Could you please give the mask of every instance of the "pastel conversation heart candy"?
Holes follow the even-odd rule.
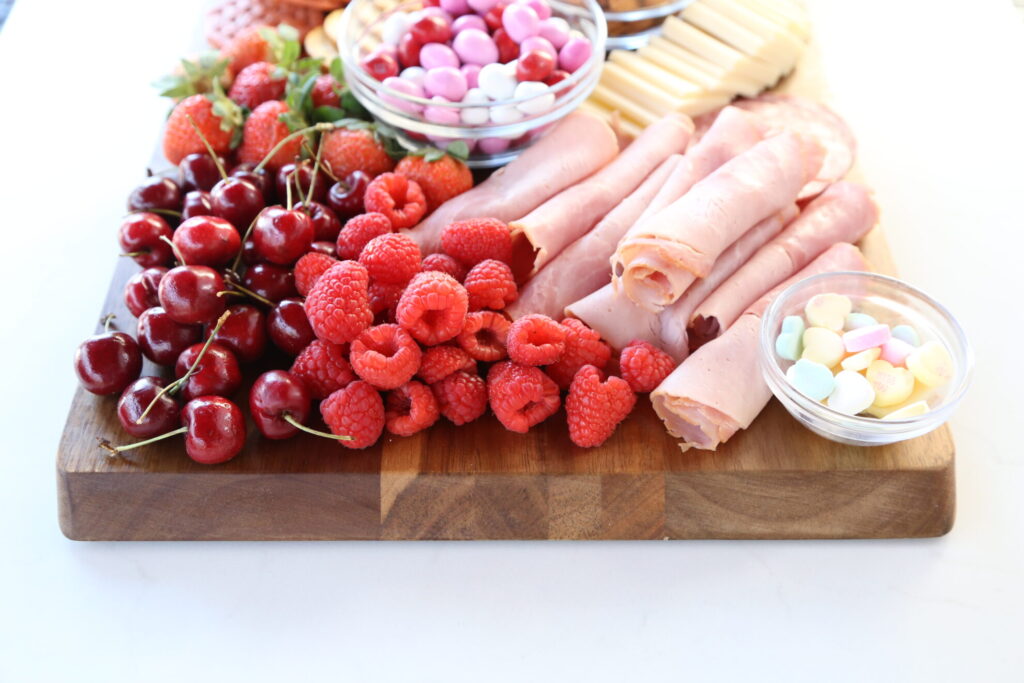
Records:
[[[887,361],[881,360],[875,360],[867,369],[866,377],[874,390],[876,395],[873,405],[883,407],[900,403],[909,397],[914,388],[915,378],[908,369],[895,367]]]
[[[786,373],[787,380],[799,391],[810,398],[820,401],[828,396],[833,391],[835,383],[831,370],[827,367],[819,363],[801,358],[789,368]]]
[[[827,401],[827,405],[834,410],[850,415],[855,415],[863,411],[873,404],[875,400],[875,392],[871,384],[864,376],[857,372],[847,370],[843,370],[834,377],[835,386]]]
[[[876,324],[855,329],[844,333],[842,337],[845,348],[847,352],[854,353],[875,347],[879,347],[886,343],[891,338],[891,334],[889,326],[884,324]]]
[[[928,412],[931,409],[926,401],[917,401],[906,405],[885,415],[882,419],[887,420],[901,420],[919,416]]]
[[[841,367],[845,370],[859,372],[866,370],[872,362],[878,359],[881,354],[881,349],[877,348],[871,348],[852,355],[842,360]]]
[[[852,306],[851,300],[843,295],[833,293],[817,294],[809,300],[805,307],[805,315],[809,324],[816,327],[822,327],[839,332],[843,329],[846,317],[851,312]]]
[[[875,418],[883,418],[894,412],[901,410],[913,403],[922,402],[928,404],[936,398],[936,391],[917,382],[909,397],[902,402],[897,404],[880,407],[875,403],[863,412]]]
[[[802,339],[804,348],[801,354],[801,358],[819,363],[828,368],[834,367],[841,361],[844,355],[844,347],[842,339],[837,332],[821,327],[809,327],[804,333]]]
[[[847,331],[869,326],[878,324],[877,320],[873,317],[867,314],[858,312],[852,312],[847,315],[845,319],[844,328]]]
[[[794,361],[798,360],[802,351],[802,337],[805,330],[805,325],[802,316],[788,316],[783,319],[780,333],[776,340],[775,347],[777,354],[784,359]]]
[[[881,358],[889,362],[895,366],[905,366],[905,359],[915,350],[912,345],[901,339],[893,337],[888,340],[881,348]]]
[[[892,336],[895,338],[900,339],[915,347],[919,346],[921,342],[918,333],[912,326],[905,324],[900,324],[892,328]]]
[[[929,341],[916,349],[906,357],[906,364],[907,368],[919,382],[927,386],[936,387],[947,383],[952,379],[954,372],[953,361],[949,353],[943,345],[936,341]]]

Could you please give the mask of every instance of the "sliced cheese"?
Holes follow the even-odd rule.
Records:
[[[650,45],[683,62],[712,75],[715,80],[713,85],[708,89],[721,90],[731,90],[747,97],[755,96],[769,85],[765,82],[752,79],[742,74],[732,73],[728,70],[704,59],[693,53],[660,36],[652,39]]]
[[[788,26],[776,22],[762,14],[755,11],[748,6],[736,0],[701,0],[701,4],[713,9],[720,14],[760,35],[770,35],[781,34],[782,40],[788,43],[795,43],[801,51],[803,44],[802,36],[792,30]]]
[[[720,41],[681,19],[673,16],[668,18],[663,25],[663,33],[668,39],[686,49],[734,73],[743,74],[756,81],[771,86],[782,76],[782,71],[775,66],[744,54]]]
[[[580,104],[580,109],[604,118],[624,137],[635,138],[642,133],[643,127],[624,116],[619,110],[610,108],[606,105],[592,98]]]
[[[595,88],[591,97],[604,104],[613,110],[618,110],[639,124],[646,127],[661,118],[658,114],[649,110],[638,104],[627,99],[600,83]]]
[[[656,43],[665,39],[658,37],[654,37],[649,44],[638,49],[637,54],[646,60],[650,61],[675,74],[708,89],[717,87],[725,74],[724,70],[716,68],[716,72],[712,73],[693,64],[675,55],[670,51]],[[678,49],[673,44],[669,43],[670,48]]]
[[[600,78],[600,83],[610,88],[619,94],[632,100],[644,102],[650,110],[662,115],[677,109],[680,98],[676,97],[644,79],[616,64],[611,62],[606,62]]]
[[[797,36],[806,43],[810,37],[810,24],[808,16],[802,8],[796,10],[777,0],[730,0],[751,10],[757,14],[775,23]]]
[[[707,88],[702,87],[673,73],[633,52],[624,50],[615,50],[610,53],[610,60],[634,74],[651,82],[678,97],[683,97],[702,94],[707,92]]]
[[[771,64],[784,73],[788,72],[794,65],[801,51],[799,41],[789,42],[785,41],[784,32],[778,29],[760,33],[756,32],[720,13],[703,2],[693,2],[680,14],[685,20],[710,35],[722,41],[747,55]]]
[[[705,93],[700,95],[683,98],[678,107],[677,111],[693,117],[718,109],[730,103],[733,98],[733,94],[721,93]]]

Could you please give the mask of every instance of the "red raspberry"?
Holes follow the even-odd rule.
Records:
[[[310,252],[299,258],[294,267],[294,277],[296,290],[301,295],[306,297],[320,276],[340,261],[328,255],[318,252]]]
[[[570,438],[578,447],[591,447],[598,446],[605,442],[614,432],[619,423],[627,417],[636,403],[636,397],[629,385],[623,378],[611,377],[602,382],[603,372],[592,365],[585,365],[577,373],[571,384],[566,401],[566,409]]]
[[[338,345],[315,339],[297,355],[289,371],[302,379],[315,399],[324,399],[332,393],[343,388],[357,378],[349,363],[344,357],[346,350],[343,345]]]
[[[434,271],[418,273],[403,292],[396,309],[396,321],[406,329],[420,342],[426,345],[435,345],[453,338],[462,331],[468,308],[468,296],[464,287],[448,275]]]
[[[568,389],[576,372],[584,365],[589,364],[603,370],[611,359],[612,351],[608,345],[600,340],[600,335],[578,319],[565,318],[560,324],[567,330],[564,352],[559,360],[544,369],[562,389]]]
[[[486,259],[492,259],[508,262],[512,249],[511,233],[508,226],[503,222],[495,218],[477,218],[451,223],[443,229],[441,239],[443,251],[467,266],[471,267]]]
[[[349,357],[353,369],[360,378],[380,389],[393,389],[409,381],[419,368],[422,351],[407,331],[395,324],[385,324],[372,327],[364,331],[352,342]]]
[[[631,341],[621,350],[619,360],[621,376],[629,385],[632,390],[638,393],[652,392],[678,365],[671,356],[649,342],[637,339]]]
[[[442,345],[428,348],[424,351],[417,375],[430,385],[440,381],[454,372],[461,370],[476,372],[476,362],[463,349],[452,346]]]
[[[532,314],[523,317],[512,323],[508,334],[507,345],[509,357],[514,361],[526,365],[547,365],[558,361],[565,348],[567,329],[549,317],[538,314]]]
[[[507,356],[506,346],[508,333],[512,323],[501,314],[493,311],[481,311],[468,314],[463,329],[457,337],[457,343],[474,359],[486,362],[494,362]]]
[[[373,317],[369,304],[368,287],[368,275],[364,266],[354,261],[342,261],[323,273],[310,291],[305,301],[305,309],[314,332],[318,338],[338,344],[351,341],[372,323]]]
[[[483,415],[487,407],[488,392],[487,387],[483,380],[476,374],[460,370],[450,374],[439,382],[432,385],[432,389],[438,401],[440,413],[457,426],[473,421]]]
[[[410,228],[417,224],[425,215],[427,206],[425,196],[419,184],[403,175],[392,173],[383,173],[370,182],[364,194],[364,206],[367,212],[379,212],[388,217],[395,229]]]
[[[385,215],[378,213],[366,213],[354,217],[348,220],[338,236],[336,244],[337,255],[341,259],[358,259],[363,249],[369,241],[378,236],[392,232],[392,226],[390,221]]]
[[[529,428],[542,421],[556,412],[560,404],[560,392],[558,386],[538,368],[508,361],[504,361],[492,366],[488,374],[487,383],[488,395],[491,408],[499,420],[508,430],[523,433],[527,432]]]
[[[374,238],[368,242],[361,252],[358,259],[366,268],[373,280],[385,283],[404,285],[420,270],[421,257],[418,245],[409,236],[393,233],[387,233]]]
[[[340,444],[347,448],[362,449],[372,445],[379,439],[385,424],[385,416],[383,402],[379,393],[368,383],[357,380],[330,395],[320,405],[321,415],[333,434],[353,437],[349,440],[340,440]]]
[[[371,310],[375,316],[382,314],[386,314],[393,318],[395,308],[404,290],[404,285],[385,283],[375,281],[371,281],[368,291],[369,293]]]
[[[446,254],[438,253],[434,253],[423,258],[421,268],[422,271],[438,271],[443,272],[462,282],[467,274],[467,269],[452,257]]]
[[[517,299],[518,293],[514,277],[510,268],[503,262],[492,259],[485,259],[471,268],[464,281],[469,297],[470,310],[476,311],[485,308],[496,310],[502,310]]]
[[[429,387],[418,381],[410,381],[388,393],[385,402],[385,412],[386,426],[389,432],[401,436],[409,436],[429,427],[437,421],[440,415],[438,403],[433,392]]]

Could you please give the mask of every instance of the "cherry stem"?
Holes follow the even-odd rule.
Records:
[[[350,436],[337,435],[313,429],[304,425],[297,420],[289,413],[286,412],[281,415],[282,419],[298,429],[307,433],[321,437],[337,440],[351,440],[354,438]]]
[[[137,251],[122,253],[118,256],[125,257],[134,258],[134,257],[143,255],[149,253],[149,250],[139,250]]]
[[[160,239],[168,244],[171,248],[174,255],[179,263],[183,266],[187,264],[176,244],[174,244],[172,240],[165,235],[161,235]]]
[[[290,211],[292,207],[292,182],[295,175],[295,171],[292,171],[286,179],[286,209]]]
[[[241,263],[245,243],[249,238],[254,229],[256,223],[258,219],[259,215],[253,218],[241,239],[242,246],[239,250],[231,266],[231,272],[236,272]]]
[[[227,175],[223,166],[214,150],[201,131],[190,114],[186,114],[187,119],[209,153],[222,179],[227,179]]]
[[[111,457],[118,456],[121,452],[145,446],[176,435],[186,433],[189,429],[184,426],[177,429],[149,439],[129,444],[118,446],[114,446],[105,440],[100,440],[99,446],[108,452]]]
[[[215,296],[219,297],[230,296],[241,296],[243,297],[248,295],[240,291],[222,290],[223,291],[217,292]]]
[[[103,326],[104,332],[106,333],[110,332],[111,325],[116,316],[114,313],[109,313],[101,319],[101,323]]]
[[[182,216],[182,212],[170,209],[158,208],[151,208],[147,211],[154,213],[167,215],[180,218]]]
[[[234,281],[229,280],[228,284],[238,290],[242,293],[262,303],[271,307],[275,306],[274,302],[251,290]]]
[[[323,145],[323,137],[321,136],[317,149],[311,177],[310,186],[305,200],[305,204],[308,213],[308,208],[312,199],[313,194],[321,161],[321,157]]]
[[[341,180],[334,172],[328,161],[324,161],[321,166],[324,171],[328,177],[330,177],[333,181],[338,182]]]
[[[336,129],[336,124],[329,122],[323,122],[296,131],[286,136],[279,141],[256,167],[254,171],[259,171],[270,161],[283,146],[296,137],[311,132],[326,132]]]
[[[171,395],[177,392],[197,370],[203,358],[209,347],[213,342],[216,335],[231,314],[231,311],[225,311],[220,317],[194,361],[182,377],[162,388],[154,397],[151,402],[137,419],[135,424],[141,424],[160,398],[165,395]]]

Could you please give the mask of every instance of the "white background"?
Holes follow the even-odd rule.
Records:
[[[901,274],[948,304],[961,318],[978,351],[977,381],[952,423],[957,444],[958,520],[950,536],[937,540],[834,542],[400,543],[75,543],[62,538],[56,522],[54,454],[75,383],[70,361],[75,345],[93,330],[116,254],[115,232],[126,194],[143,175],[165,107],[148,86],[192,40],[201,1],[100,3],[19,0],[0,36],[0,288],[3,297],[0,386],[0,682],[53,681],[310,680],[332,675],[360,681],[631,680],[823,680],[1020,681],[1024,675],[1024,506],[1024,472],[1020,458],[1024,195],[1024,26],[1011,2],[814,2],[813,11],[836,106],[860,136],[862,173],[874,184]]]

